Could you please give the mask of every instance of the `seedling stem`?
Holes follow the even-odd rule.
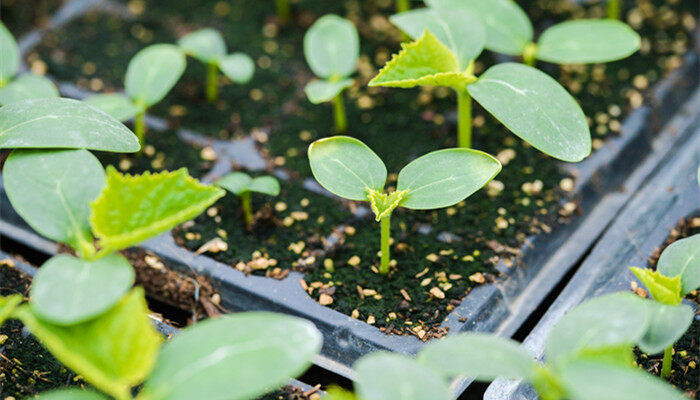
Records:
[[[289,0],[275,0],[276,7],[277,11],[277,14],[281,24],[286,24],[291,18],[291,10]]]
[[[134,132],[138,139],[141,149],[139,152],[142,151],[144,143],[145,125],[145,109],[141,109],[135,116],[134,125]]]
[[[671,373],[672,365],[673,346],[668,346],[664,351],[664,355],[662,363],[662,369],[660,375],[661,379],[668,379]]]
[[[342,91],[333,99],[334,109],[335,128],[337,133],[345,133],[347,130],[347,120],[346,113],[342,96]]]
[[[619,19],[620,9],[620,7],[619,0],[608,0],[607,7],[607,17],[610,19]]]
[[[381,257],[379,271],[380,274],[384,275],[388,274],[389,270],[390,258],[390,213],[382,218],[380,223],[381,227]]]
[[[537,45],[534,43],[529,43],[525,48],[523,52],[523,60],[526,65],[533,67],[535,67],[537,50]]]
[[[219,95],[218,90],[218,69],[217,65],[213,63],[209,63],[207,66],[207,71],[206,98],[209,103],[215,103],[218,99]]]
[[[471,148],[472,124],[471,97],[467,89],[457,89],[458,107],[458,147],[465,148]]]
[[[401,13],[403,12],[410,11],[411,7],[410,6],[410,0],[396,0],[396,9],[397,13]]]
[[[240,194],[242,210],[243,208],[245,222],[248,227],[252,226],[253,219],[251,199],[251,191],[246,191]]]

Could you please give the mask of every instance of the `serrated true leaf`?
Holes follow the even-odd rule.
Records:
[[[681,295],[685,295],[694,290],[700,288],[700,234],[696,234],[690,237],[678,240],[667,247],[662,253],[658,261],[657,270],[664,275],[669,277],[680,276],[682,287]],[[699,170],[699,181],[700,179],[700,168]]]
[[[311,364],[311,360],[321,349],[321,335],[311,323],[298,318],[278,314],[259,312],[248,312],[207,320],[185,329],[162,348],[156,366],[144,385],[142,396],[150,400],[174,400],[211,399],[244,400],[255,398],[285,383],[291,377],[301,373]]]
[[[408,356],[383,352],[377,352],[361,358],[354,366],[357,375],[355,386],[358,397],[364,400],[448,400],[452,398],[445,380],[437,373]]]
[[[178,45],[189,55],[205,63],[217,63],[226,53],[226,45],[222,36],[217,30],[210,28],[205,28],[190,33],[184,36],[178,41]]]
[[[501,164],[497,159],[481,151],[459,148],[461,149],[447,149],[435,151],[418,158],[410,163],[400,171],[397,184],[397,191],[407,191],[407,195],[399,202],[400,206],[412,209],[432,209],[445,207],[458,203],[477,191],[497,175],[501,169]]]
[[[132,387],[142,382],[152,369],[160,346],[161,336],[155,329],[149,317],[143,289],[135,288],[130,292],[114,307],[98,317],[84,323],[70,326],[59,326],[43,320],[35,314],[29,306],[23,306],[17,310],[17,315],[29,329],[56,358],[96,388],[117,398],[130,398],[130,391]]]
[[[652,354],[656,354],[673,345],[676,341],[682,337],[692,322],[694,315],[693,309],[688,304],[672,305],[663,304],[649,300],[648,305],[650,309],[650,321],[648,329],[644,336],[638,344],[639,348],[646,353]]]
[[[681,293],[682,289],[682,285],[680,276],[668,277],[658,271],[654,271],[650,269],[644,269],[632,267],[631,270],[647,289],[653,298],[657,301],[663,304],[674,305],[679,305],[682,299]]]
[[[516,135],[541,151],[553,157],[564,161],[579,162],[591,153],[591,140],[589,128],[584,114],[576,100],[555,80],[546,74],[534,68],[518,63],[503,63],[490,68],[474,83],[467,87],[470,94],[488,111]]]
[[[107,182],[105,188],[100,195],[91,205],[90,223],[101,247],[113,251],[123,249],[139,243],[170,229],[197,216],[226,193],[216,186],[204,185],[188,175],[186,169],[152,174],[148,172],[134,176],[121,174],[110,166],[107,170]]]
[[[125,95],[120,93],[110,93],[108,94],[100,94],[87,98],[85,102],[96,108],[101,110],[118,120],[123,122],[131,119],[139,112],[139,108],[134,104],[132,100]]]
[[[309,101],[314,104],[330,101],[343,91],[346,88],[352,85],[354,81],[353,79],[346,79],[338,81],[315,80],[308,83],[304,89]]]
[[[355,69],[359,55],[359,36],[355,27],[350,21],[335,15],[324,15],[311,26],[304,36],[304,53],[306,60],[314,74],[322,78],[329,78],[333,76],[346,77],[352,74]]]
[[[0,89],[0,106],[2,106],[24,100],[42,98],[59,97],[58,90],[51,80],[43,76],[34,74],[24,74]]]
[[[3,325],[4,321],[11,317],[15,309],[21,304],[24,299],[22,295],[18,294],[14,294],[6,297],[0,296],[0,327]]]
[[[406,191],[395,191],[389,194],[374,190],[368,188],[368,199],[370,203],[371,210],[374,212],[376,221],[378,221],[391,214],[394,209],[398,206],[407,193]]]
[[[162,100],[177,82],[185,70],[186,62],[184,54],[177,46],[169,44],[158,44],[148,46],[137,53],[131,60],[127,68],[125,79],[125,91],[137,103],[141,103],[145,106],[150,106]]]
[[[232,81],[236,83],[247,83],[252,79],[255,67],[252,59],[246,54],[238,52],[227,55],[221,58],[219,62],[219,67],[224,74]]]
[[[135,152],[141,149],[136,136],[120,122],[107,114],[81,101],[63,98],[42,98],[19,101],[0,108],[0,148],[82,148],[94,150],[117,152]]]
[[[96,392],[92,391],[77,389],[61,389],[48,392],[44,392],[39,395],[39,400],[108,400],[108,398]]]
[[[18,45],[11,33],[1,21],[0,23],[0,53],[3,57],[0,57],[0,86],[10,81],[12,77],[16,74],[19,68],[20,57],[20,53]]]
[[[71,325],[84,322],[101,314],[116,305],[133,285],[135,276],[134,271],[128,260],[119,254],[111,254],[96,260],[85,260],[70,255],[62,254],[53,257],[41,266],[34,279],[31,290],[31,301],[34,312],[43,319],[57,325]]]
[[[336,136],[315,141],[309,146],[308,155],[312,172],[317,181],[327,190],[336,195],[352,200],[362,200],[367,201],[368,189],[382,192],[386,181],[387,171],[383,162],[372,150],[359,140],[345,136]]]

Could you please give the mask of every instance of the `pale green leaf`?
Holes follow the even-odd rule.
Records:
[[[250,176],[242,172],[233,172],[226,175],[214,183],[217,185],[227,190],[236,195],[240,195],[244,192],[248,191],[248,186],[252,180]]]
[[[105,178],[103,167],[97,158],[86,150],[27,150],[14,150],[4,164],[3,173],[4,188],[12,205],[17,212],[35,231],[52,240],[67,244],[78,250],[86,243],[91,245],[92,239],[88,218],[90,210],[90,204],[99,194],[104,186]]]
[[[222,57],[226,55],[226,45],[220,32],[211,28],[205,28],[189,33],[178,40],[178,44],[185,53],[205,63],[217,63]]]
[[[398,177],[397,190],[408,192],[399,205],[411,209],[432,209],[445,207],[458,203],[477,191],[497,175],[501,169],[501,165],[497,159],[483,152],[469,149],[456,148],[435,151],[425,155],[413,161],[401,170]]]
[[[185,70],[186,62],[185,55],[177,46],[169,44],[158,44],[148,46],[137,53],[131,60],[127,68],[125,80],[125,91],[137,104],[142,103],[146,108],[162,100],[178,81]]]
[[[44,392],[39,395],[39,400],[108,400],[108,398],[96,392],[78,389],[61,389],[48,392]]]
[[[558,82],[546,74],[534,68],[518,63],[503,63],[490,68],[474,83],[467,87],[469,92],[481,105],[515,134],[539,150],[553,157],[564,161],[579,162],[591,153],[591,138],[585,115],[576,101]]]
[[[662,253],[658,261],[657,270],[661,273],[669,277],[680,276],[682,287],[681,295],[684,296],[690,292],[700,288],[700,234],[696,234],[690,237],[678,240],[667,247]]]
[[[255,66],[252,59],[246,54],[238,52],[227,55],[222,58],[219,63],[219,67],[224,74],[233,82],[242,84],[250,81],[253,77]]]
[[[614,345],[606,347],[586,348],[583,349],[577,353],[575,359],[578,360],[586,360],[601,363],[606,363],[625,367],[634,366],[635,358],[633,347],[628,344],[624,344],[622,345]]]
[[[17,72],[19,68],[20,58],[20,52],[16,41],[11,33],[1,21],[0,24],[0,54],[2,55],[0,58],[0,86],[10,81]]]
[[[405,355],[382,352],[377,352],[361,358],[354,366],[357,376],[355,386],[358,397],[364,400],[448,400],[452,399],[446,380],[430,369]]]
[[[648,306],[650,309],[650,323],[647,332],[638,344],[638,345],[645,353],[656,354],[673,345],[676,341],[682,337],[692,322],[694,315],[693,309],[688,304],[672,305],[667,305],[652,301],[648,301]]]
[[[123,94],[119,93],[111,93],[109,94],[100,94],[87,98],[85,102],[96,108],[101,110],[118,120],[123,122],[132,119],[139,112],[139,108],[134,104],[132,100]]]
[[[682,289],[682,285],[680,276],[669,277],[664,275],[657,271],[632,267],[631,270],[647,289],[653,298],[657,301],[663,304],[673,305],[677,305],[681,303],[682,299],[681,293]]]
[[[351,200],[368,200],[368,194],[367,189],[382,191],[386,181],[387,171],[383,162],[372,150],[359,140],[345,136],[336,136],[317,140],[309,146],[308,155],[312,172],[317,181],[326,189],[332,193]]]
[[[34,74],[25,74],[0,89],[0,106],[5,105],[24,100],[40,98],[55,97],[59,97],[58,90],[51,80],[43,76]]]
[[[345,89],[353,84],[354,80],[352,79],[346,79],[338,81],[314,80],[307,84],[304,89],[309,101],[314,104],[330,101],[338,95]]]
[[[22,295],[18,294],[15,294],[5,297],[0,296],[0,328],[5,321],[11,317],[15,309],[21,304],[24,299]]]
[[[309,322],[295,317],[263,312],[248,312],[207,320],[186,329],[163,346],[155,367],[145,384],[142,395],[149,400],[176,400],[209,399],[245,400],[255,398],[287,382],[289,377],[296,376],[306,370],[311,363],[311,359],[320,351],[322,339],[320,332]]]
[[[515,341],[486,334],[474,333],[451,335],[444,340],[431,342],[419,353],[418,361],[435,371],[439,371],[447,377],[466,376],[482,381],[491,381],[498,377],[523,379],[531,381],[534,374],[536,364],[532,357]]]
[[[117,152],[135,152],[141,149],[136,136],[120,122],[103,112],[81,101],[63,98],[41,98],[16,102],[0,108],[0,148],[82,148],[94,150]]]
[[[195,179],[189,176],[185,168],[170,172],[153,173],[147,172],[141,175],[122,175],[109,165],[107,169],[107,182],[105,188],[100,195],[91,205],[90,223],[96,236],[100,239],[99,246],[113,251],[122,249],[135,245],[172,228],[195,217],[225,194],[223,190],[215,186],[201,184]]]
[[[280,191],[280,185],[277,179],[271,176],[263,176],[252,179],[248,186],[248,190],[259,193],[266,194],[272,196],[277,196]]]
[[[311,70],[318,76],[322,78],[329,78],[333,76],[346,77],[352,74],[355,69],[359,55],[359,36],[355,27],[350,21],[335,15],[325,15],[317,20],[309,29],[304,36],[304,54]]]
[[[538,41],[536,57],[541,60],[554,63],[567,64],[590,63],[600,63],[613,61],[625,58],[637,51],[641,44],[641,38],[634,30],[621,21],[609,19],[589,19],[569,21],[555,25],[544,31]]]
[[[84,323],[70,326],[54,325],[39,318],[30,307],[22,307],[17,310],[18,317],[52,354],[67,367],[79,374],[88,382],[98,389],[115,397],[130,398],[130,389],[144,380],[153,367],[162,338],[155,329],[147,313],[148,311],[142,288],[135,288],[128,294],[113,308],[96,318]]]
[[[33,310],[38,316],[47,321],[59,325],[71,325],[84,322],[99,315],[113,307],[127,293],[134,283],[134,271],[128,260],[119,254],[111,254],[93,261],[84,260],[70,255],[61,254],[51,258],[41,266],[34,279],[31,290],[31,298]]]

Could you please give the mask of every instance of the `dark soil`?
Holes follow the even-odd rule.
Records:
[[[307,396],[302,389],[295,387],[291,386],[287,386],[263,396],[259,400],[316,400],[321,398],[317,394],[311,394]]]

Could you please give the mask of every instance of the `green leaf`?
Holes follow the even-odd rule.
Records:
[[[351,200],[368,201],[368,189],[382,192],[386,181],[387,171],[383,162],[372,150],[359,140],[345,136],[335,136],[318,140],[309,146],[308,155],[312,172],[317,181],[326,189],[335,195]]]
[[[225,194],[223,190],[215,186],[201,184],[195,179],[189,176],[185,168],[170,172],[153,173],[147,172],[141,175],[122,175],[109,165],[107,169],[107,185],[100,195],[91,205],[90,223],[96,236],[100,239],[99,243],[102,248],[114,251],[126,248],[144,241],[195,217]]]
[[[632,346],[626,345],[615,345],[607,347],[587,348],[582,349],[576,356],[576,360],[586,360],[617,365],[625,367],[633,366],[635,361],[635,356]]]
[[[224,74],[232,81],[236,83],[243,84],[249,82],[253,76],[255,67],[252,59],[246,54],[238,52],[223,57],[219,63],[219,67]]]
[[[402,43],[402,50],[391,59],[367,85],[372,86],[380,86],[408,88],[423,85],[455,87],[463,87],[468,84],[474,82],[475,78],[471,75],[460,71],[458,62],[454,54],[433,35],[427,29],[420,38],[414,42],[408,44]]]
[[[632,266],[631,270],[648,290],[652,297],[657,301],[664,304],[673,305],[677,305],[681,303],[682,299],[681,293],[682,285],[680,276],[676,276],[672,278],[664,275],[659,272],[648,269],[642,269]]]
[[[255,398],[287,382],[290,376],[296,376],[306,370],[311,363],[311,359],[320,351],[322,337],[313,324],[298,318],[277,314],[261,312],[247,312],[204,321],[184,330],[163,346],[155,368],[145,383],[142,396],[150,400],[171,400],[216,399],[241,400]]]
[[[647,301],[651,316],[649,327],[647,332],[638,344],[641,350],[649,354],[656,354],[673,345],[676,341],[682,337],[692,322],[694,315],[693,309],[688,304],[672,305],[667,305],[652,301]]]
[[[251,191],[266,194],[273,196],[277,196],[280,191],[280,185],[276,178],[269,176],[258,177],[254,179],[242,172],[233,172],[219,179],[215,184],[231,192],[236,195]]]
[[[577,361],[568,364],[561,374],[562,380],[569,393],[567,397],[575,400],[687,400],[687,398],[660,379],[636,368],[626,368],[612,365],[586,361]]]
[[[509,0],[425,0],[428,6],[438,9],[452,10],[465,9],[479,16],[484,25],[486,33],[485,47],[489,50],[500,53],[511,55],[520,55],[527,44],[533,41],[533,27],[526,13],[519,7],[515,1]]]
[[[120,122],[103,112],[78,100],[59,98],[41,98],[21,101],[4,106],[0,110],[0,148],[83,148],[93,150],[117,152],[135,152],[141,149],[136,136]]]
[[[205,28],[190,33],[181,38],[177,43],[185,53],[205,63],[217,63],[222,57],[226,55],[226,45],[220,32],[211,28]]]
[[[0,296],[0,327],[2,326],[5,320],[10,319],[15,309],[21,304],[24,299],[22,295],[18,294],[15,294],[5,297]]]
[[[59,97],[58,90],[51,80],[40,75],[30,74],[25,74],[0,89],[0,106],[5,105],[24,100],[40,98],[55,97]]]
[[[352,79],[346,79],[338,81],[314,80],[307,84],[304,89],[309,101],[314,104],[330,101],[338,95],[345,89],[353,84],[354,80]]]
[[[39,395],[39,400],[108,400],[108,398],[96,392],[84,390],[76,389],[59,389],[48,392],[44,392]]]
[[[52,240],[70,245],[77,250],[82,250],[84,246],[92,246],[92,237],[88,218],[90,210],[90,202],[96,198],[104,186],[105,178],[103,167],[97,158],[86,150],[27,150],[14,150],[6,161],[3,170],[3,183],[9,199],[17,213],[35,230],[42,235]]]
[[[700,288],[700,233],[693,236],[676,241],[667,247],[662,253],[658,261],[657,270],[664,275],[669,277],[680,276],[682,287],[681,295],[684,296],[690,292]]]
[[[535,370],[536,364],[532,357],[515,341],[486,334],[474,333],[451,335],[444,340],[432,342],[425,347],[419,355],[418,361],[435,371],[443,373],[446,377],[467,376],[482,381],[491,381],[499,376],[511,379],[523,379],[531,381]]]
[[[142,288],[135,288],[121,300],[119,304],[97,318],[81,324],[69,326],[55,325],[41,319],[32,311],[31,307],[23,306],[17,310],[18,317],[52,354],[67,367],[84,377],[87,381],[98,389],[115,397],[122,398],[130,398],[130,389],[144,380],[153,368],[162,337],[155,329],[147,313],[148,311]]]
[[[503,63],[490,68],[474,83],[467,87],[469,92],[481,105],[515,134],[539,150],[553,157],[564,161],[579,162],[591,153],[591,139],[588,125],[584,114],[577,102],[558,82],[546,74],[534,68],[518,63]]]
[[[16,41],[11,33],[1,21],[0,24],[0,54],[3,54],[0,58],[0,86],[10,81],[17,72],[19,68],[20,58],[20,52]]]
[[[609,19],[587,19],[564,22],[557,24],[544,31],[538,41],[536,57],[541,60],[554,63],[567,64],[592,63],[600,63],[613,61],[625,58],[639,50],[641,43],[641,38],[634,30],[621,21]]]
[[[309,28],[304,37],[304,53],[306,60],[314,74],[322,78],[330,78],[334,76],[346,77],[352,74],[355,69],[359,55],[359,36],[352,22],[338,16],[329,14],[320,18]]]
[[[388,194],[370,189],[368,189],[368,198],[371,208],[375,215],[376,221],[378,222],[386,216],[391,214],[393,211],[400,203],[407,193],[407,191],[396,191]]]
[[[423,8],[397,14],[390,17],[390,21],[415,40],[420,38],[426,29],[451,51],[458,61],[460,71],[466,70],[470,62],[478,57],[483,49],[486,34],[483,25],[479,19],[471,13],[461,8],[451,9],[452,10]]]
[[[119,93],[110,93],[108,94],[99,94],[86,99],[85,102],[96,108],[101,110],[119,121],[123,122],[132,119],[139,112],[139,108],[132,102],[132,100],[123,94]]]
[[[452,398],[446,382],[438,374],[409,357],[393,353],[377,352],[361,358],[354,366],[357,376],[355,385],[357,394],[363,400],[448,400]]]
[[[337,386],[330,386],[326,392],[326,396],[323,397],[324,400],[358,400],[356,396],[351,392]]]
[[[483,152],[469,149],[458,148],[435,151],[418,158],[409,164],[400,171],[397,184],[397,191],[404,191],[408,192],[399,205],[411,209],[432,209],[445,207],[458,203],[474,193],[496,176],[501,171],[501,165],[497,159]]]
[[[53,257],[43,264],[35,276],[31,290],[31,302],[34,312],[41,318],[56,325],[72,325],[84,322],[101,314],[113,307],[127,293],[134,283],[134,271],[128,260],[119,254],[110,254],[102,258],[91,261],[85,260],[69,255],[62,254]]]
[[[177,46],[169,44],[156,44],[147,47],[137,53],[130,62],[126,71],[125,86],[126,93],[138,104],[142,103],[146,108],[162,100],[178,81],[185,70],[186,62],[185,55]]]
[[[263,176],[252,179],[248,186],[249,191],[265,194],[272,196],[277,196],[280,191],[280,187],[279,183],[277,179],[271,176]]]

